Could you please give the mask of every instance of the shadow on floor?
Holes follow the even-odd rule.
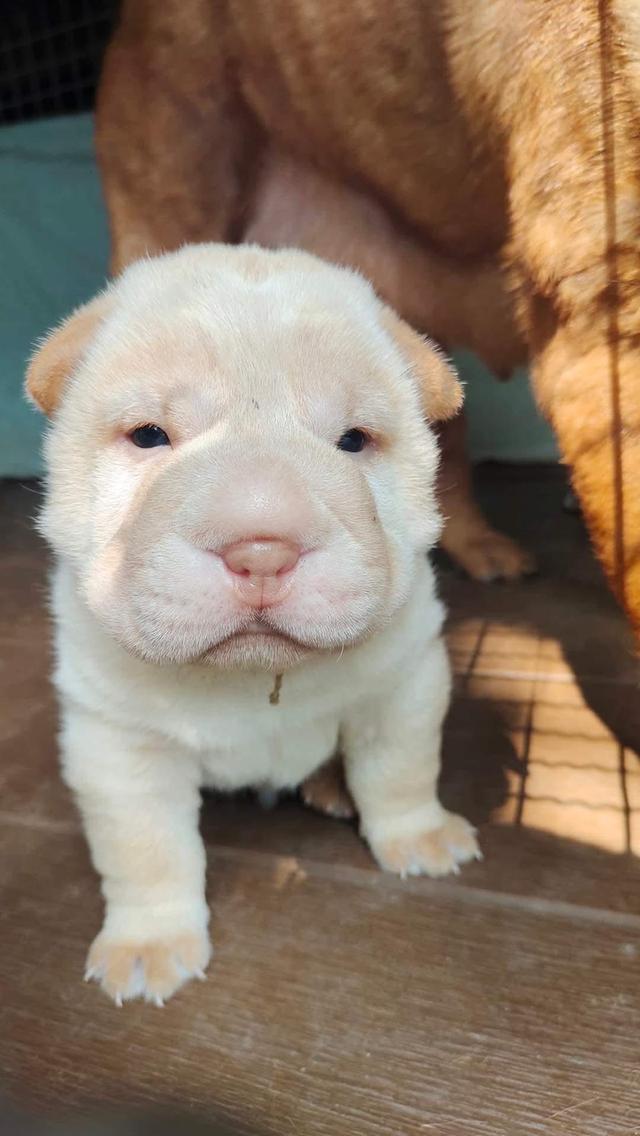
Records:
[[[557,469],[487,468],[478,473],[480,493],[492,522],[533,549],[542,561],[539,577],[513,584],[482,586],[465,579],[440,555],[441,589],[449,610],[449,640],[458,683],[445,737],[443,782],[445,794],[458,793],[459,807],[482,822],[516,795],[517,802],[510,814],[511,823],[530,823],[545,800],[548,814],[564,808],[618,810],[619,822],[610,842],[611,851],[640,851],[640,841],[633,820],[640,803],[640,699],[638,691],[639,668],[632,636],[601,575],[579,517],[564,512],[565,482]],[[479,764],[466,759],[459,740],[463,735],[476,739],[483,756]],[[526,807],[534,770],[536,808]],[[541,771],[544,766],[556,770],[544,787]]]

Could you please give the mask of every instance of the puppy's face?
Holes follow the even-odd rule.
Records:
[[[380,303],[364,280],[306,255],[204,245],[132,266],[106,293],[76,314],[44,343],[31,366],[27,384],[33,397],[53,415],[47,445],[49,484],[42,526],[55,551],[73,565],[88,606],[127,650],[154,662],[286,668],[311,652],[340,650],[365,638],[385,623],[407,597],[419,560],[438,537],[439,521],[434,496],[436,446],[423,416],[443,417],[457,409],[460,387],[439,355]]]

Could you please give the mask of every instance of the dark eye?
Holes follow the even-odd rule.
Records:
[[[363,430],[356,428],[352,428],[344,433],[339,439],[337,443],[337,448],[345,452],[352,453],[357,453],[363,450],[370,440],[368,436]]]
[[[158,426],[153,424],[145,424],[134,429],[129,436],[134,444],[140,448],[151,448],[159,446],[165,446],[171,444],[168,436],[165,431]]]

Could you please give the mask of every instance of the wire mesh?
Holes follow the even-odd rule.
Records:
[[[92,108],[103,55],[117,15],[120,0],[4,0],[0,38],[0,123],[6,124],[55,115],[81,112]]]

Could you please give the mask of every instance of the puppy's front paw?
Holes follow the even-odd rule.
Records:
[[[206,932],[189,931],[175,936],[141,942],[129,941],[101,932],[94,941],[88,955],[85,979],[97,981],[105,992],[120,1006],[126,1000],[141,998],[160,1006],[183,985],[194,977],[202,979],[211,956],[211,946]]]
[[[410,834],[389,836],[371,843],[372,850],[378,862],[383,869],[405,876],[424,874],[435,878],[459,872],[459,865],[482,858],[476,838],[475,830],[463,817],[443,811],[443,821],[439,827],[425,831],[415,831]]]

